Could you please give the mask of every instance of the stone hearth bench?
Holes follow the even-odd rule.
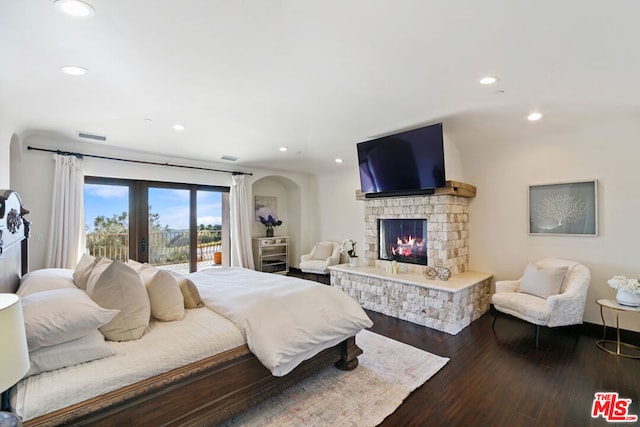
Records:
[[[381,268],[364,266],[352,267],[346,264],[329,267],[331,285],[341,289],[360,303],[363,308],[455,335],[490,309],[490,287],[492,274],[479,272],[463,272],[445,281],[427,279],[423,274],[408,272],[389,274]]]

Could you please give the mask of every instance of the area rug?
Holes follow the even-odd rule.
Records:
[[[357,336],[357,344],[364,350],[364,354],[359,357],[360,365],[354,371],[343,371],[330,367],[288,389],[284,393],[270,399],[225,423],[224,426],[376,426],[395,410],[410,393],[423,384],[443,367],[449,359],[431,354],[416,348],[368,331],[362,331]]]

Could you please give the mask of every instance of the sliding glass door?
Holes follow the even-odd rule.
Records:
[[[228,219],[228,188],[184,184],[85,177],[85,221],[87,225],[87,249],[90,254],[107,256],[113,259],[124,260],[131,258],[141,262],[148,262],[159,267],[185,273],[228,263],[229,244]],[[100,198],[92,194],[100,194],[104,197]],[[116,194],[119,202],[115,202]]]

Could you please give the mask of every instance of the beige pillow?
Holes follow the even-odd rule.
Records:
[[[151,314],[149,297],[141,277],[133,268],[119,261],[114,261],[103,270],[90,284],[87,291],[93,300],[101,307],[120,310],[119,314],[108,323],[99,329],[108,340],[117,341],[126,341],[139,339],[144,333],[149,324]]]
[[[521,280],[519,291],[546,299],[550,296],[559,294],[568,268],[567,266],[548,268],[543,268],[535,264],[528,264]]]
[[[73,274],[73,280],[77,287],[84,290],[87,288],[88,281],[92,271],[95,266],[99,263],[102,258],[101,257],[95,258],[89,263],[86,262],[87,260],[84,255],[83,257],[76,267]]]
[[[76,265],[74,271],[78,271],[84,269],[90,265],[95,261],[96,257],[95,257],[84,252],[81,258]]]
[[[101,257],[95,260],[97,261],[93,265],[93,266],[86,284],[86,291],[88,292],[93,287],[100,276],[105,270],[108,266],[112,264],[113,261],[107,258]]]
[[[147,287],[150,303],[152,316],[158,320],[167,321],[181,320],[184,316],[184,299],[177,280],[173,275],[166,271],[160,270],[155,275]]]
[[[200,295],[195,283],[181,274],[176,272],[170,271],[170,272],[177,280],[179,284],[180,289],[184,299],[184,307],[190,309],[202,307],[204,306],[201,299]]]
[[[143,280],[145,286],[149,286],[155,275],[161,270],[156,267],[147,263],[135,265],[134,269],[139,273]]]
[[[325,243],[321,243],[317,245],[316,244],[316,249],[314,253],[313,259],[318,260],[325,260],[331,256],[333,251],[333,245],[331,244]]]

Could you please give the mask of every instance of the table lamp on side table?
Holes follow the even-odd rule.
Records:
[[[15,426],[21,426],[22,422],[18,416],[11,412],[4,412],[9,410],[8,399],[8,390],[13,386],[26,374],[30,367],[29,356],[21,302],[18,296],[14,294],[0,293],[0,392],[2,392],[2,406],[0,414],[0,427]]]

